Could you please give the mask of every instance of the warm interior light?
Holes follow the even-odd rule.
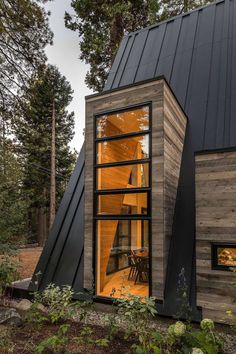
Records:
[[[96,222],[96,295],[119,297],[125,286],[127,292],[142,296],[148,296],[149,290],[149,220],[141,219],[149,216],[149,206],[150,193],[141,189],[150,187],[149,182],[149,106],[131,110],[104,115],[96,118],[97,126],[96,130],[98,138],[103,138],[96,143],[96,188],[101,194],[98,193],[96,201],[96,216],[105,218]],[[126,137],[122,135],[134,132],[133,136]],[[107,216],[114,217],[114,220],[105,220]],[[132,191],[136,187],[140,192]],[[109,162],[113,166],[106,166]],[[131,219],[134,214],[136,219]],[[140,163],[139,160],[147,160]],[[101,192],[106,190],[108,193]],[[125,190],[129,190],[128,194]]]

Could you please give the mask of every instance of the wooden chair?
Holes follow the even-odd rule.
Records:
[[[148,282],[149,278],[149,262],[148,258],[136,257],[136,266],[137,270],[135,278],[135,283],[134,283],[136,286],[137,281],[144,282]]]
[[[128,255],[128,260],[130,268],[129,274],[128,276],[128,280],[133,279],[134,279],[135,276],[137,271],[137,268],[134,255],[131,253],[132,254]]]

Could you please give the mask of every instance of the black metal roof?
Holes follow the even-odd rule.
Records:
[[[164,75],[189,118],[200,125],[202,135],[195,134],[201,149],[217,148],[219,146],[235,145],[236,118],[235,120],[236,102],[235,97],[236,85],[236,0],[225,0],[210,5],[156,25],[133,33],[124,37],[106,83],[104,91]]]
[[[185,267],[187,280],[191,290],[191,300],[195,303],[195,191],[194,151],[228,148],[236,146],[236,0],[224,0],[182,15],[161,23],[125,36],[121,44],[109,75],[104,91],[119,88],[146,80],[164,76],[169,84],[188,117],[189,121],[185,144],[177,197],[172,239],[168,263],[165,308],[165,312],[173,312],[176,306],[176,287],[180,268]],[[50,282],[73,284],[78,271],[82,280],[82,264],[80,255],[82,251],[83,241],[83,211],[81,199],[76,209],[72,207],[72,200],[66,214],[59,210],[55,224],[60,224],[60,228],[54,226],[37,269],[43,269],[43,284]],[[83,152],[72,178],[78,179],[78,183],[82,184],[81,171]],[[75,198],[74,194],[67,191],[64,198]],[[64,232],[64,224],[68,225]],[[84,189],[81,185],[80,192]],[[69,231],[71,227],[74,231]]]
[[[66,191],[63,197],[52,228],[50,232],[45,246],[36,269],[31,283],[29,289],[32,290],[44,289],[49,283],[53,283],[57,285],[71,285],[75,292],[83,290],[83,277],[84,233],[84,152],[84,146],[81,150],[80,155],[73,173],[71,177]]]

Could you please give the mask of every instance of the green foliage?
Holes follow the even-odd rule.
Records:
[[[215,0],[162,0],[162,10],[160,16],[160,20],[165,20],[165,19],[173,17],[185,12],[189,11],[201,6],[206,5],[214,1]]]
[[[70,286],[64,286],[61,288],[53,284],[49,284],[45,290],[41,294],[37,293],[34,303],[37,308],[39,304],[45,305],[47,308],[47,320],[52,324],[61,322],[71,317],[73,308],[74,308],[72,302],[73,291]]]
[[[27,210],[25,201],[21,190],[21,186],[23,174],[23,170],[21,166],[18,158],[15,152],[15,144],[10,139],[5,136],[4,128],[3,125],[0,129],[0,155],[0,255],[6,254],[5,255],[14,253],[22,242],[24,241],[24,237],[26,233],[26,216]]]
[[[154,330],[150,330],[148,334],[142,333],[144,334],[139,335],[138,342],[138,344],[134,344],[132,347],[135,351],[136,354],[152,354],[150,353],[157,354],[161,354],[162,352],[162,347],[164,347],[165,343],[163,336],[159,332]]]
[[[139,343],[132,346],[136,353],[140,353],[147,354],[152,352],[155,353],[159,353],[159,347],[162,340],[161,334],[156,331],[150,330],[150,322],[151,318],[157,314],[156,305],[156,299],[153,297],[143,297],[137,296],[130,294],[125,294],[120,298],[116,299],[116,303],[118,307],[118,314],[126,325],[125,335],[125,339],[131,337],[135,337],[138,342]]]
[[[2,256],[0,259],[0,296],[3,296],[4,294],[5,288],[10,285],[11,285],[11,283],[17,279],[19,275],[19,263],[15,260],[8,256]]]
[[[18,108],[18,113],[14,119],[14,125],[17,138],[19,142],[18,151],[21,157],[24,170],[24,174],[22,190],[24,191],[28,207],[28,227],[30,236],[34,239],[37,237],[41,244],[40,226],[47,219],[50,197],[51,145],[52,117],[53,101],[55,105],[56,135],[56,189],[57,207],[64,192],[66,184],[73,169],[77,157],[75,153],[71,152],[69,144],[73,137],[74,133],[74,112],[68,113],[67,108],[71,101],[73,92],[69,83],[56,67],[49,65],[47,66],[42,66],[31,78],[29,87],[26,91],[22,99],[23,103]]]
[[[46,311],[42,311],[42,297],[40,292],[34,292],[33,295],[34,296],[33,303],[29,311],[27,311],[26,316],[25,314],[24,320],[36,329],[40,329],[44,323],[49,323],[49,319],[47,314]]]
[[[89,326],[84,326],[80,332],[80,334],[79,336],[75,338],[76,342],[80,345],[87,346],[109,347],[110,340],[107,338],[103,338],[95,339],[93,338],[94,330]]]
[[[40,343],[36,348],[34,354],[39,354],[43,353],[46,349],[50,349],[53,353],[61,353],[63,349],[64,353],[65,353],[65,347],[69,340],[67,336],[66,335],[70,327],[70,325],[66,324],[62,324],[59,328],[56,334],[53,335],[47,338]]]
[[[80,58],[90,65],[90,71],[87,73],[85,81],[89,88],[98,91],[102,91],[109,71],[122,38],[126,34],[132,31],[138,30],[152,24],[189,10],[212,1],[204,0],[170,0],[121,0],[110,1],[108,0],[101,0],[97,1],[89,0],[72,0],[71,5],[74,10],[76,15],[65,14],[65,25],[72,30],[77,31],[80,38]]]
[[[108,313],[103,316],[103,318],[105,325],[107,327],[108,333],[107,338],[110,342],[112,340],[119,330],[118,319],[118,317],[115,312],[111,312],[113,313]]]
[[[78,33],[81,38],[80,46],[81,54],[79,58],[90,64],[90,70],[87,74],[86,79],[87,86],[95,90],[101,91],[104,85],[108,72],[118,48],[121,40],[125,32],[129,32],[143,27],[156,21],[157,17],[156,15],[159,8],[159,3],[153,0],[143,1],[144,0],[121,1],[115,1],[111,2],[107,0],[94,1],[92,0],[72,0],[71,4],[76,14],[76,18],[66,13],[65,18],[65,22],[67,27],[73,30],[78,30]]]
[[[94,344],[94,339],[93,341],[92,335],[94,332],[90,326],[84,326],[80,332],[80,334],[77,338],[76,336],[76,342],[81,345],[81,344],[84,345],[90,346]]]
[[[179,319],[185,319],[190,322],[192,317],[192,309],[189,302],[189,291],[186,279],[185,273],[185,269],[183,267],[180,272],[178,277],[177,294],[178,310],[176,316]]]
[[[232,309],[227,310],[226,312],[230,319],[231,320],[233,329],[235,329],[236,331],[236,313],[234,313]],[[233,283],[232,281],[232,285],[236,290],[236,279],[235,277]],[[236,274],[236,267],[232,267],[231,270],[233,272]],[[236,304],[236,297],[235,297],[232,299],[234,304],[235,302]]]
[[[155,301],[155,297],[144,297],[136,296],[131,294],[127,294],[123,297],[116,299],[116,303],[118,307],[118,313],[127,325],[126,337],[128,337],[134,333],[139,337],[140,331],[148,330],[150,318],[155,316],[157,314]]]
[[[14,353],[15,345],[12,340],[8,329],[4,327],[0,326],[0,349],[1,353]]]
[[[96,340],[95,339],[95,344],[99,347],[108,347],[110,342],[107,338],[101,338]]]
[[[47,1],[33,0],[20,0],[16,1],[8,0],[1,0],[0,5],[0,32],[1,36],[0,49],[1,80],[0,89],[0,110],[6,118],[6,113],[13,110],[15,100],[19,100],[19,96],[15,95],[17,91],[21,91],[23,87],[27,86],[28,79],[32,71],[33,71],[46,61],[46,57],[44,51],[45,46],[52,42],[52,34],[49,29],[48,18],[48,14],[40,4]]]
[[[191,354],[193,351],[197,353],[201,351],[205,354],[214,354],[222,352],[223,348],[223,341],[221,337],[214,332],[214,325],[213,321],[208,319],[204,319],[201,323],[199,330],[194,329],[189,325],[187,326],[183,323],[179,321],[173,325],[168,328],[168,335],[165,341],[172,347],[176,346],[185,354]]]

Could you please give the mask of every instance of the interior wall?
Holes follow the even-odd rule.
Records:
[[[236,290],[232,283],[236,276],[230,271],[212,269],[212,261],[211,246],[212,242],[232,243],[236,241],[236,151],[228,151],[196,155],[195,161],[196,171],[196,232],[197,286],[197,305],[202,307],[203,317],[210,318],[218,322],[222,322],[231,323],[230,318],[225,312],[230,309],[236,311],[236,306],[231,300],[236,297]]]

